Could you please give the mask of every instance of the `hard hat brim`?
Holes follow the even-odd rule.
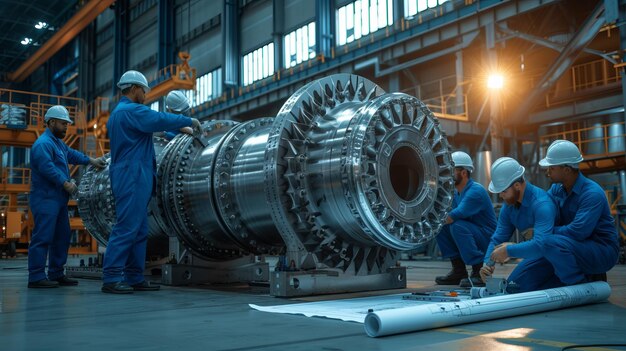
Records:
[[[52,119],[54,119],[67,122],[70,124],[73,124],[73,121],[70,119],[54,117],[50,117],[46,119],[44,119],[44,122],[46,122]]]
[[[126,83],[118,83],[117,86],[119,89],[123,90],[132,86],[133,85],[141,86],[144,90],[145,94],[146,93],[150,92],[151,88],[150,87],[138,82],[128,82]]]
[[[521,177],[523,177],[525,173],[525,167],[524,167],[520,165],[521,170],[522,171],[515,174],[515,175],[509,183],[501,188],[496,188],[492,181],[490,181],[488,188],[488,189],[491,193],[498,194],[504,191],[512,185],[517,180]]]
[[[547,167],[555,165],[551,163],[546,159],[548,158],[544,158],[539,161],[539,166],[543,167]]]
[[[575,164],[579,163],[583,161],[583,157],[582,156],[574,160],[568,160],[560,162],[550,162],[547,157],[539,161],[539,166],[544,167],[555,166],[568,165]]]

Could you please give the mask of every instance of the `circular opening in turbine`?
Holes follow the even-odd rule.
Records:
[[[389,178],[396,194],[405,201],[411,201],[415,199],[419,192],[424,176],[420,158],[418,154],[413,148],[406,146],[402,146],[395,151],[391,159],[389,170]]]

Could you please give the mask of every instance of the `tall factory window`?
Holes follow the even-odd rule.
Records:
[[[428,9],[436,7],[450,0],[404,0],[404,17],[411,17],[415,15],[420,12],[424,11]]]
[[[289,68],[315,57],[315,21],[308,24],[291,32],[285,36],[284,41],[285,68]]]
[[[221,81],[222,71],[220,67],[216,69],[196,78],[196,86],[195,90],[190,90],[186,91],[186,95],[190,102],[190,106],[193,107],[200,105],[221,95]]]
[[[337,40],[336,45],[340,46],[354,41],[362,37],[393,24],[393,0],[358,0],[338,9],[336,13],[337,35]]]
[[[243,85],[245,86],[274,74],[274,43],[270,43],[243,56]]]

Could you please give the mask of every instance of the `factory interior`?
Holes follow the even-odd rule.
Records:
[[[626,0],[0,0],[0,346],[2,350],[161,350],[181,347],[185,350],[626,350],[626,56]],[[510,254],[503,264],[480,252],[495,270],[485,286],[472,283],[476,265],[466,262],[466,289],[438,283],[454,263],[437,242],[450,223],[459,195],[456,171],[480,185],[495,216],[525,207],[521,200],[511,207],[501,195],[518,185],[543,192],[552,188],[551,167],[539,165],[550,157],[548,150],[557,140],[567,140],[581,152],[576,174],[596,183],[604,194],[597,208],[607,208],[618,245],[617,259],[610,269],[586,274],[581,284],[563,282],[554,264],[558,286],[516,293],[508,276],[527,259]],[[118,150],[113,127],[134,86],[143,89],[142,112],[171,118],[170,93],[178,91],[188,107],[182,114],[201,122],[192,136],[183,132],[169,139],[164,129],[149,136],[154,148],[154,182],[148,206],[144,282],[161,286],[159,291],[142,291],[129,283],[132,294],[105,294],[107,246],[121,213],[110,177]],[[79,284],[51,289],[31,289],[29,244],[42,227],[32,209],[48,204],[32,200],[39,165],[32,145],[50,134],[50,110],[61,104],[71,122],[60,141],[91,159],[106,161],[107,168],[70,163],[65,169],[75,186],[67,204],[70,234],[64,274]],[[496,192],[496,163],[503,157],[515,159],[522,172]],[[508,242],[519,245],[544,242],[533,226],[513,230]],[[148,85],[125,83],[129,71],[140,71]],[[470,155],[470,169],[453,160],[456,151]],[[128,215],[141,222],[144,208]],[[127,180],[140,193],[141,179]],[[606,271],[603,279],[590,278]]]

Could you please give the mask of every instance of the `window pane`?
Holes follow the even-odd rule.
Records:
[[[367,0],[363,0],[361,6],[361,32],[362,36],[368,35],[370,33],[369,20],[369,1]]]
[[[417,0],[417,12],[421,12],[427,9],[427,0]]]
[[[289,33],[285,37],[285,67],[289,68],[315,57],[315,22],[311,22]],[[274,73],[274,69],[270,69],[270,75]],[[273,56],[269,59],[273,61]]]
[[[214,97],[214,92],[221,91],[221,73],[220,74],[220,78],[216,79],[216,72],[221,72],[221,67],[196,78],[196,85],[195,90],[186,91],[185,95],[189,100],[190,106],[193,107],[200,105],[212,99],[218,95],[216,93]]]
[[[244,86],[252,83],[256,81],[267,77],[273,75],[275,68],[274,43],[272,42],[243,56],[242,73],[243,77],[242,81]],[[292,47],[291,42],[288,35],[285,39],[285,47]],[[212,94],[219,95],[221,94],[221,90],[216,90],[219,89],[215,87],[211,89]],[[213,73],[221,78],[221,70]],[[286,55],[285,54],[286,62],[289,62]]]
[[[308,39],[309,45],[308,43],[309,51],[309,59],[314,58],[316,54],[316,39],[315,26],[315,22],[311,22],[308,26]]]
[[[337,14],[337,18],[336,25],[338,33],[337,44],[338,45],[344,45],[346,41],[345,42],[346,37],[345,36],[345,7],[341,7],[338,11]]]

